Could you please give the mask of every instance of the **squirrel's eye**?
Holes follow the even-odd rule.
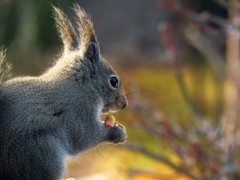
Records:
[[[117,77],[118,76],[112,75],[111,75],[108,80],[110,88],[113,90],[117,89],[119,85],[119,81]]]

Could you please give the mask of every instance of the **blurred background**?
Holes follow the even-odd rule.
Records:
[[[110,145],[102,145],[90,151],[68,160],[68,170],[63,178],[71,178],[89,180],[106,180],[114,179],[118,180],[167,179],[181,180],[196,179],[218,179],[223,180],[234,179],[240,179],[240,130],[239,125],[240,109],[240,45],[239,41],[240,15],[240,0],[123,0],[119,1],[103,0],[78,0],[77,2],[91,15],[96,31],[103,55],[113,64],[117,67],[124,80],[126,92],[129,100],[129,105],[127,109],[115,115],[118,120],[127,127],[128,139],[126,143],[118,146]],[[0,45],[7,47],[7,58],[13,65],[14,76],[25,75],[39,75],[57,59],[61,53],[62,46],[55,28],[51,5],[61,6],[69,17],[73,21],[72,0],[0,0]]]

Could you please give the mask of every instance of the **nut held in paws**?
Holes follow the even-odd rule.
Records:
[[[112,115],[110,115],[106,117],[104,123],[105,127],[113,127],[115,124],[115,117]]]

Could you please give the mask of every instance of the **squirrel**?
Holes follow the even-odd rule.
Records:
[[[91,18],[79,5],[75,4],[73,9],[76,17],[76,28],[71,22],[61,8],[53,7],[54,15],[56,22],[56,26],[63,44],[63,51],[60,58],[56,61],[54,65],[41,75],[34,77],[18,77],[6,80],[9,74],[11,67],[5,60],[5,51],[0,51],[0,164],[0,179],[15,180],[33,180],[56,180],[61,178],[66,168],[65,160],[67,156],[75,155],[94,147],[104,142],[108,142],[116,144],[124,142],[126,138],[126,131],[124,126],[118,124],[111,127],[105,127],[100,118],[101,113],[115,112],[125,108],[128,103],[121,78],[112,65],[101,56],[100,52],[99,43],[97,39]]]

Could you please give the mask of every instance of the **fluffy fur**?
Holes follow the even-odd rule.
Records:
[[[5,56],[6,50],[2,48],[0,48],[0,86],[7,78],[8,80],[11,76],[11,66],[6,60]]]
[[[119,143],[124,141],[126,137],[125,128],[121,126],[116,126],[109,128],[104,127],[99,116],[102,112],[117,111],[126,107],[127,101],[121,80],[114,68],[101,56],[97,40],[92,23],[88,15],[78,5],[74,5],[74,10],[76,14],[77,25],[76,32],[67,16],[58,8],[54,7],[55,17],[60,36],[64,45],[64,52],[55,65],[43,74],[37,77],[23,77],[11,79],[5,82],[1,82],[0,91],[0,179],[24,179],[55,180],[61,177],[65,168],[65,158],[69,155],[74,155],[105,142]],[[4,57],[4,52],[0,53],[1,80],[5,79],[9,70],[9,65],[3,67]],[[114,90],[110,87],[109,78],[112,74],[119,78],[119,86]]]

